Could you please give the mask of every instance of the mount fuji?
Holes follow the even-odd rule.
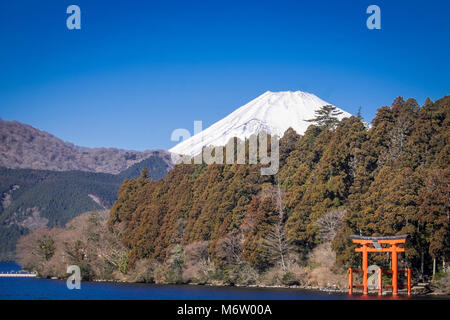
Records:
[[[315,117],[315,111],[319,110],[322,106],[331,104],[313,94],[300,91],[291,92],[293,91],[274,92],[268,91],[243,106],[242,106],[221,120],[215,123],[206,129],[181,142],[169,150],[171,153],[193,156],[200,153],[204,146],[219,146],[224,145],[228,142],[230,138],[237,137],[242,140],[260,132],[264,130],[268,133],[282,137],[286,130],[291,127],[299,134],[303,134],[311,123],[306,121]],[[351,114],[341,109],[336,108],[343,113],[338,116],[339,120],[346,117],[350,117]]]

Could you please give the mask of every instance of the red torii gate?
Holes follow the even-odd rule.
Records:
[[[387,237],[376,237],[351,235],[352,242],[361,245],[361,246],[355,249],[355,252],[362,252],[362,270],[355,270],[351,268],[348,269],[349,279],[348,287],[350,296],[353,292],[353,288],[362,288],[364,296],[368,294],[368,252],[390,252],[392,259],[392,270],[385,270],[379,269],[378,280],[378,294],[382,296],[382,273],[392,273],[392,286],[385,286],[388,287],[392,287],[392,294],[396,296],[399,288],[407,288],[409,296],[411,292],[411,272],[410,268],[403,270],[398,270],[398,252],[405,252],[404,248],[397,245],[406,243],[408,235],[393,236]],[[398,272],[403,273],[407,273],[408,282],[407,286],[398,287]],[[359,273],[363,273],[363,285],[353,285],[353,272]],[[384,248],[381,246],[384,244],[390,245],[390,247]],[[369,247],[372,243],[373,247]]]

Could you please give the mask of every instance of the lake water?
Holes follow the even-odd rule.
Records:
[[[0,278],[0,300],[77,300],[81,299],[94,300],[197,300],[321,300],[338,300],[356,298],[343,294],[329,293],[298,289],[278,288],[252,288],[197,286],[189,285],[167,285],[133,284],[102,282],[82,282],[80,290],[69,290],[64,280],[54,280],[35,278]],[[20,270],[20,266],[14,263],[0,263],[0,271],[7,271]]]

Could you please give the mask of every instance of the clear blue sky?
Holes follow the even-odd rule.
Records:
[[[361,1],[299,1],[236,1],[226,0],[140,1],[58,0],[34,1],[0,1],[0,116],[5,120],[16,120],[30,124],[75,144],[92,147],[115,147],[141,150],[171,147],[170,134],[174,128],[186,128],[192,131],[194,120],[202,120],[205,127],[224,117],[235,109],[268,90],[301,90],[310,92],[331,103],[355,114],[361,105],[364,118],[370,121],[380,106],[389,105],[396,96],[415,97],[421,105],[428,96],[434,100],[450,93],[450,28],[448,20],[450,1],[381,0]],[[66,28],[66,9],[72,3],[81,7],[82,29],[74,31]],[[373,3],[381,7],[381,30],[367,30],[365,9]]]

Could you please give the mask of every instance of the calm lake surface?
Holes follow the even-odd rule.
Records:
[[[167,285],[133,284],[101,282],[82,282],[80,290],[69,290],[64,280],[52,280],[36,278],[0,278],[0,300],[80,300],[195,300],[319,300],[335,300],[350,299],[349,295],[343,294],[329,293],[298,289],[291,289],[221,287],[182,285]],[[0,263],[0,272],[7,272],[21,269],[19,265],[12,263]]]

